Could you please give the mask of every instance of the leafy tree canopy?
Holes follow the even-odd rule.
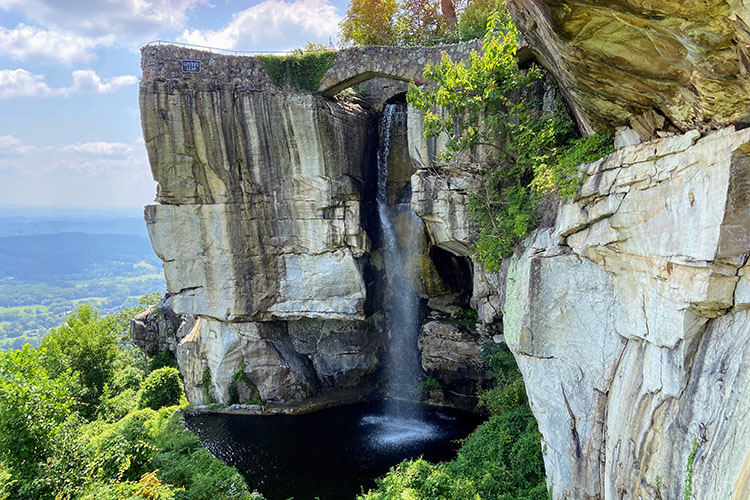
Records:
[[[347,13],[340,26],[342,39],[345,44],[364,45],[400,45],[407,46],[451,43],[478,38],[484,35],[487,21],[490,14],[502,6],[504,0],[351,0]]]

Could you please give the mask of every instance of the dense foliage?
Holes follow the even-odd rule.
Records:
[[[335,52],[315,50],[310,52],[289,54],[284,56],[277,56],[267,55],[259,56],[266,73],[275,85],[279,87],[286,87],[313,92],[318,91],[322,79],[326,72],[333,64]]]
[[[484,35],[487,21],[491,13],[499,8],[504,4],[503,0],[475,0],[448,2],[457,14],[456,20],[452,18],[453,12],[446,16],[442,11],[440,0],[351,0],[346,15],[341,24],[341,37],[344,44],[367,45],[393,45],[408,46],[431,45],[476,39]]]
[[[392,469],[389,474],[377,481],[378,488],[360,496],[359,500],[393,500],[407,498],[411,500],[547,500],[548,496],[541,453],[540,437],[536,422],[528,405],[523,381],[511,353],[504,347],[493,347],[484,354],[495,379],[494,388],[483,393],[479,402],[490,414],[490,418],[465,439],[455,460],[446,463],[432,464],[422,459],[403,462]]]
[[[258,494],[250,495],[243,479],[238,472],[215,459],[185,427],[179,407],[173,405],[185,400],[179,375],[173,367],[163,367],[147,375],[148,361],[130,344],[124,332],[128,321],[139,310],[128,310],[113,316],[100,316],[91,306],[82,306],[64,324],[51,331],[37,350],[27,347],[0,354],[0,499],[151,499],[160,500],[259,499]]]
[[[397,0],[351,0],[345,18],[341,24],[341,33],[343,41],[363,45],[394,45],[393,41],[396,39],[396,30],[394,17],[398,9]]]
[[[157,410],[163,407],[179,405],[184,397],[184,390],[178,369],[170,367],[164,367],[151,372],[142,383],[139,398],[139,407]]]
[[[470,197],[471,214],[481,223],[481,234],[475,241],[477,257],[490,270],[497,270],[501,259],[510,255],[517,241],[528,233],[538,214],[535,210],[542,196],[554,193],[563,196],[574,196],[578,185],[577,165],[600,158],[613,150],[611,137],[596,135],[584,139],[576,138],[574,125],[560,99],[551,107],[538,102],[527,102],[525,96],[533,84],[542,78],[542,72],[536,67],[521,71],[516,54],[519,34],[506,11],[497,11],[488,22],[482,53],[473,52],[467,61],[455,63],[445,54],[439,64],[427,66],[423,75],[433,84],[420,87],[411,84],[407,99],[414,107],[425,111],[426,137],[445,137],[446,149],[440,160],[482,172],[484,178],[481,189]],[[472,158],[480,149],[484,155],[480,165]]]

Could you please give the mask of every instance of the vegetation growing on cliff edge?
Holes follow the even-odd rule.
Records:
[[[215,458],[203,448],[195,435],[186,430],[178,406],[169,406],[184,397],[175,368],[161,368],[146,378],[147,362],[130,343],[124,331],[130,318],[139,311],[128,310],[113,316],[100,317],[90,306],[83,306],[70,316],[64,325],[52,330],[38,349],[26,347],[0,354],[0,500],[53,498],[64,499],[149,499],[158,500],[261,499],[258,495],[250,495],[241,474]],[[138,402],[151,408],[136,409]],[[170,388],[166,399],[164,387]]]
[[[494,388],[481,394],[480,403],[492,416],[464,440],[455,460],[445,463],[432,464],[422,459],[405,461],[390,470],[389,474],[377,481],[378,488],[360,496],[358,500],[394,500],[406,498],[413,500],[548,500],[538,427],[527,402],[524,384],[513,357],[506,347],[494,345],[485,352],[485,359],[495,380]]]
[[[447,162],[455,159],[459,164],[478,147],[492,151],[491,158],[481,160],[484,182],[481,190],[472,194],[469,199],[472,216],[480,223],[481,233],[475,242],[476,256],[490,271],[497,270],[501,259],[510,255],[517,241],[527,235],[537,216],[535,209],[543,195],[553,193],[566,197],[574,196],[578,185],[577,165],[597,159],[613,151],[611,138],[605,134],[576,139],[575,127],[560,99],[551,109],[524,99],[524,92],[543,74],[536,66],[522,72],[516,56],[519,34],[506,11],[498,11],[489,19],[482,54],[472,53],[468,61],[455,63],[445,54],[438,65],[428,64],[423,75],[433,84],[420,87],[411,84],[407,99],[412,106],[425,111],[425,136],[430,137],[444,136],[447,140],[446,149],[440,160]]]
[[[323,77],[333,64],[335,52],[314,50],[309,52],[304,52],[281,56],[264,55],[259,57],[266,73],[274,84],[281,88],[287,87],[312,92],[317,92]]]

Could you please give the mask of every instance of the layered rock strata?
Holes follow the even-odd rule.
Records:
[[[324,388],[364,385],[377,366],[377,336],[367,322],[365,271],[370,244],[364,225],[368,193],[364,186],[372,172],[374,115],[359,105],[300,93],[281,93],[270,84],[255,58],[221,56],[171,47],[145,47],[140,102],[144,137],[153,175],[158,184],[157,204],[146,206],[145,216],[154,251],[164,262],[165,277],[175,313],[196,316],[199,321],[175,348],[191,402],[228,401],[232,377],[248,381],[265,401],[304,400]],[[185,57],[202,60],[204,73],[189,76],[179,71],[179,62]],[[313,320],[334,321],[326,326],[314,325]],[[333,330],[340,333],[333,341]]]
[[[478,389],[489,382],[487,369],[482,357],[482,346],[493,341],[488,338],[481,338],[474,325],[466,322],[452,322],[433,320],[425,323],[422,327],[418,342],[421,355],[421,365],[427,376],[432,378],[439,385],[432,391],[431,399],[436,402],[473,410],[477,404],[476,394]]]
[[[510,263],[506,283],[503,323],[505,339],[517,359],[543,439],[545,466],[555,499],[682,498],[688,474],[692,483],[692,498],[744,498],[748,493],[748,447],[750,443],[750,352],[745,348],[750,336],[747,258],[749,253],[750,131],[730,127],[701,137],[698,131],[621,149],[601,161],[585,166],[585,177],[578,198],[561,206],[554,228],[540,231]]]
[[[229,56],[170,46],[149,46],[143,49],[140,101],[144,137],[154,178],[158,183],[156,204],[147,206],[144,214],[154,250],[162,260],[173,312],[197,319],[183,329],[161,325],[162,309],[152,311],[133,323],[133,337],[151,353],[173,350],[180,365],[189,399],[195,403],[242,403],[246,400],[284,403],[311,399],[328,391],[372,388],[384,345],[383,300],[391,291],[384,289],[384,266],[373,212],[376,180],[377,115],[356,99],[333,99],[275,88],[257,58]],[[455,269],[438,269],[431,259],[422,222],[403,210],[396,223],[399,242],[420,239],[419,254],[409,255],[405,273],[416,292],[442,310],[458,311],[464,291],[453,292],[440,273],[455,273]],[[392,133],[388,166],[388,202],[408,208],[411,197],[410,179],[414,171],[407,130],[402,127]],[[338,67],[357,73],[357,54],[369,61],[369,54],[352,51],[337,55]],[[182,72],[182,60],[200,61],[200,73]],[[380,107],[388,100],[387,93],[404,91],[390,85],[377,94]],[[455,53],[464,53],[477,43],[453,47]],[[414,65],[428,61],[417,50]]]

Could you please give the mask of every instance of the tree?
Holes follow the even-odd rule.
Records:
[[[396,33],[394,16],[398,7],[396,0],[352,0],[350,4],[344,19],[341,24],[341,36],[345,43],[351,43],[359,45],[396,45]]]
[[[67,318],[66,322],[58,328],[53,328],[42,341],[44,352],[44,363],[51,376],[56,376],[70,369],[79,373],[79,398],[82,405],[81,412],[85,417],[93,416],[97,409],[105,384],[111,384],[116,370],[120,367],[124,354],[120,336],[121,326],[117,315],[100,318],[98,312],[87,303]]]
[[[457,22],[457,17],[455,7],[451,0],[441,0],[440,4],[442,14],[449,28],[453,29]]]
[[[449,25],[439,11],[441,3],[437,0],[403,0],[399,7],[396,19],[396,31],[399,45],[429,45],[443,41],[446,37]]]
[[[43,352],[25,346],[20,350],[14,350],[0,354],[0,460],[12,471],[14,476],[28,478],[33,476],[39,464],[49,456],[54,445],[56,436],[61,432],[65,421],[71,416],[74,403],[73,394],[77,376],[69,369],[58,374],[56,378],[52,378],[42,364]]]

